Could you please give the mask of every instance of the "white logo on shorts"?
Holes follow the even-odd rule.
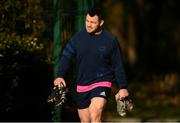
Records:
[[[99,95],[103,96],[107,96],[106,95],[105,91],[101,92]]]

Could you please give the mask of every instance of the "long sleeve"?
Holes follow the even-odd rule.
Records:
[[[124,71],[123,61],[121,56],[120,47],[117,41],[115,39],[114,44],[114,46],[112,56],[112,66],[114,70],[114,72],[116,83],[119,88],[127,88],[128,84],[126,77],[125,70]]]
[[[72,40],[68,42],[62,53],[61,59],[60,60],[59,67],[57,75],[59,77],[64,77],[68,70],[70,65],[71,61],[72,58],[75,53],[75,51]]]

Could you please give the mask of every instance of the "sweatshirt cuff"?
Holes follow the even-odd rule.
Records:
[[[118,87],[121,89],[127,89],[128,87],[128,82],[126,81],[121,81],[120,83],[119,81]]]

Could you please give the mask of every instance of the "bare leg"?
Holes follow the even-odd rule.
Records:
[[[81,123],[85,123],[90,122],[90,117],[89,108],[84,108],[86,109],[78,109],[78,112]]]
[[[95,97],[91,99],[91,103],[89,107],[89,110],[91,122],[101,122],[101,118],[103,109],[107,101],[105,101],[107,100],[101,97]]]

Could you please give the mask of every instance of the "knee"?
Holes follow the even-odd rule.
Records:
[[[91,103],[89,108],[90,116],[92,122],[101,122],[101,118],[103,109],[106,103],[106,100],[104,98],[98,97],[94,97],[96,98],[91,99]]]
[[[90,122],[90,114],[88,110],[86,109],[84,110],[78,110],[79,118],[81,122],[82,123],[86,123]]]
[[[90,122],[90,116],[86,115],[82,116],[81,114],[79,117],[81,123],[86,123]]]
[[[101,116],[99,115],[91,114],[91,118],[90,116],[91,122],[101,122]]]
[[[101,120],[101,116],[102,112],[97,110],[91,109],[90,112],[90,116],[91,122],[100,122]]]

